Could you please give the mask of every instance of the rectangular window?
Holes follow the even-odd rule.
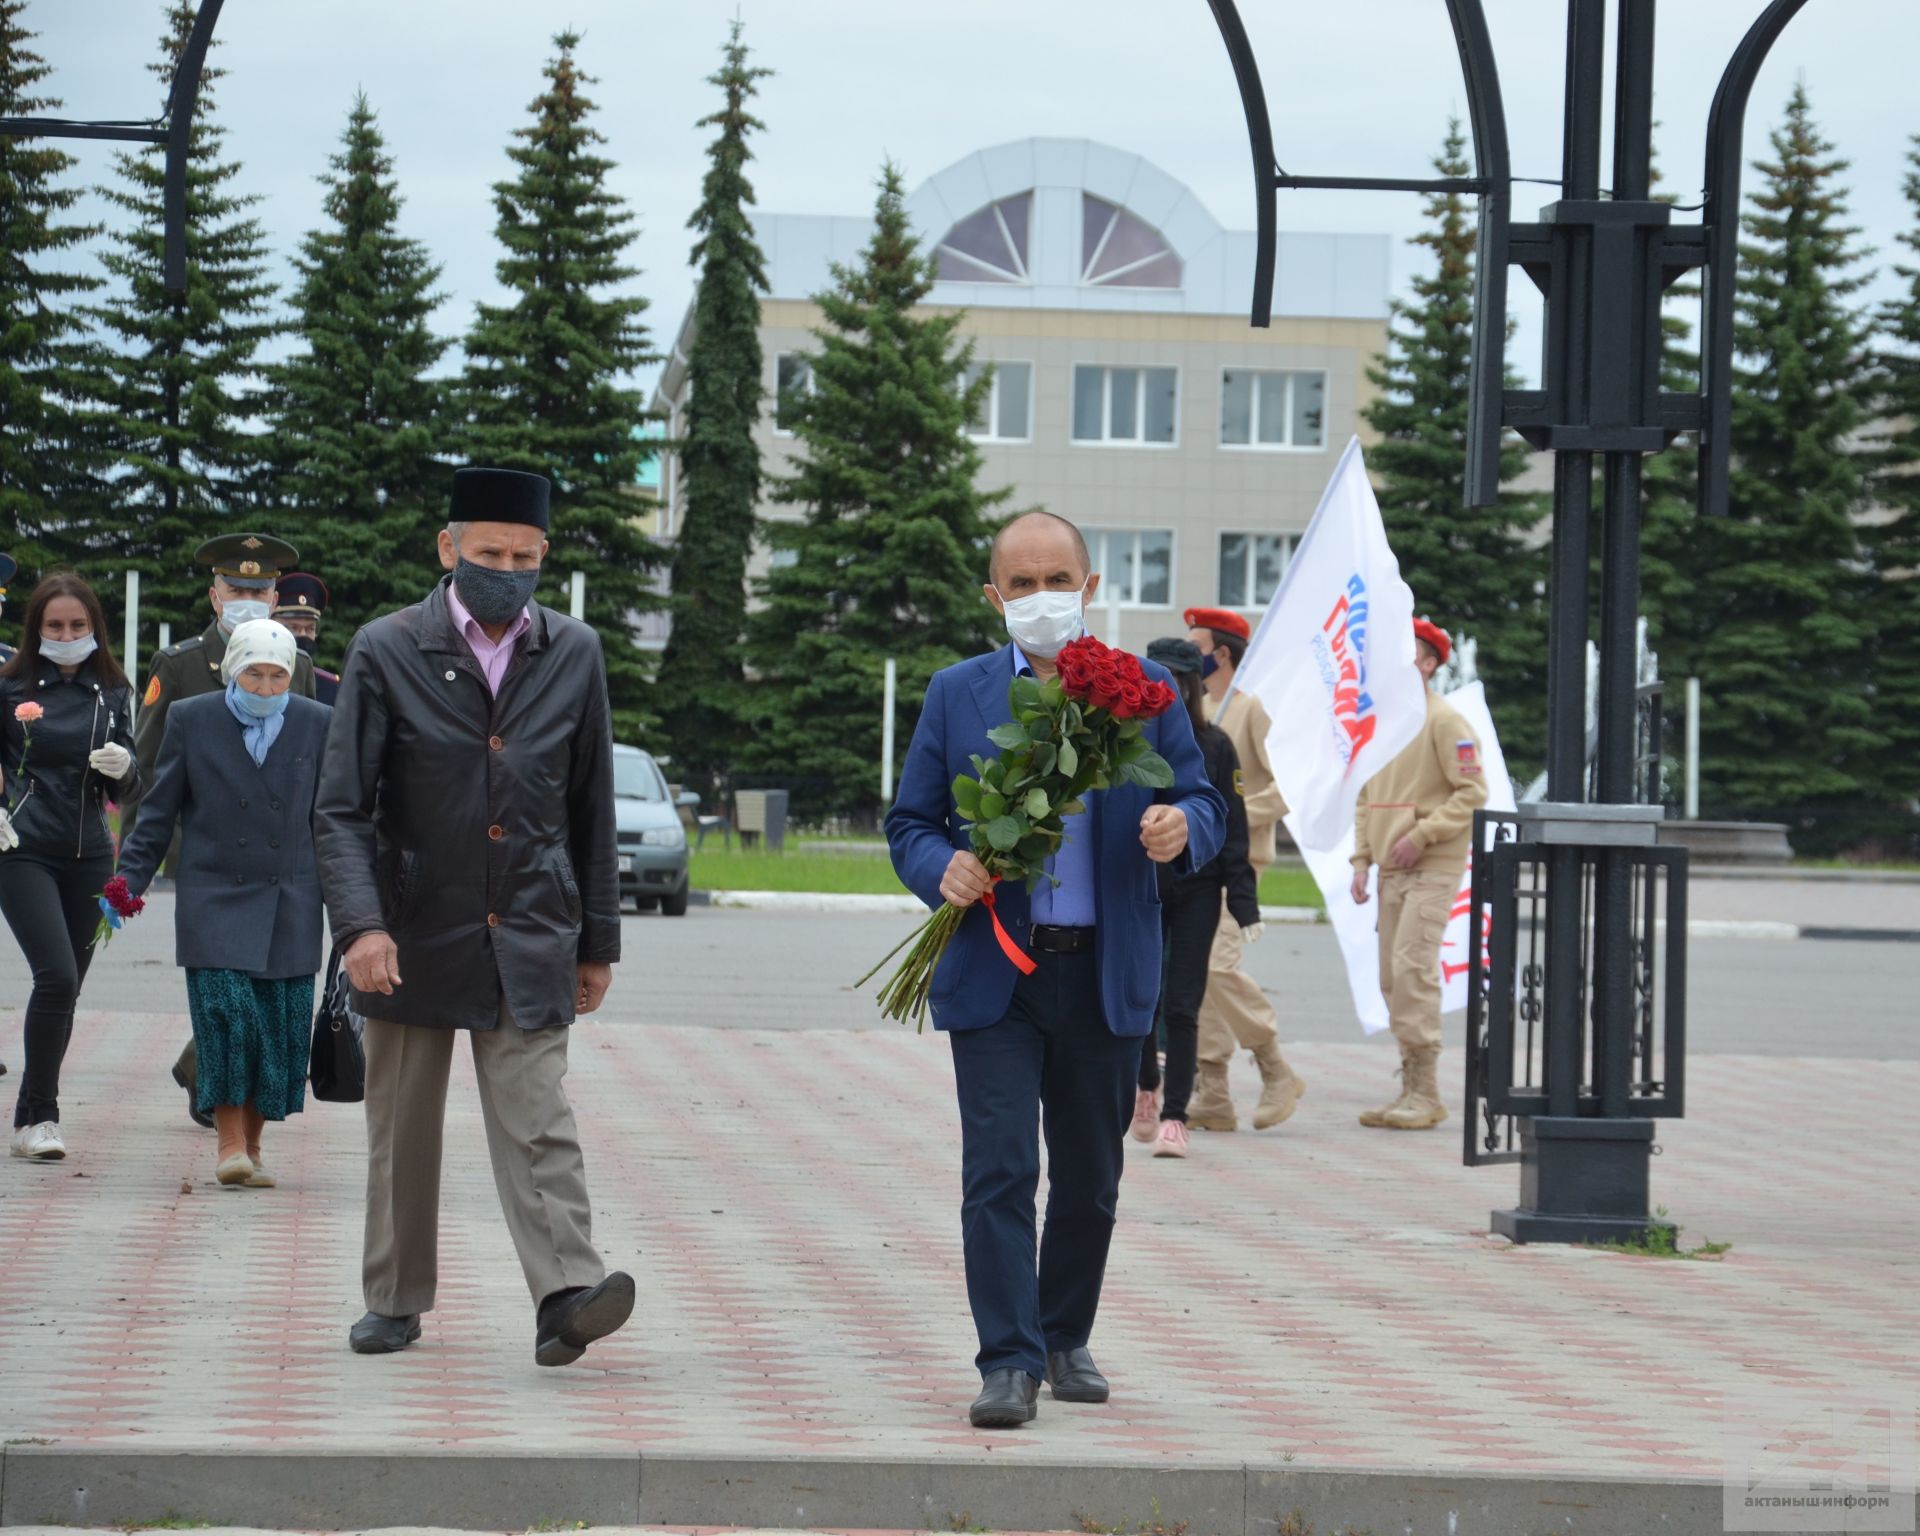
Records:
[[[1173,536],[1171,530],[1086,529],[1085,534],[1094,570],[1102,575],[1102,585],[1096,601],[1131,607],[1162,607],[1170,605],[1173,582]]]
[[[1223,606],[1233,608],[1262,608],[1271,601],[1298,542],[1297,536],[1289,534],[1230,532],[1220,535],[1218,601]]]
[[[975,362],[969,366],[963,380],[963,388],[970,389],[983,373],[991,371],[991,381],[979,411],[970,425],[970,434],[978,441],[1020,442],[1031,441],[1032,364],[1027,362],[996,362]]]
[[[1325,447],[1324,410],[1327,377],[1323,372],[1228,369],[1223,373],[1220,440],[1222,446],[1283,449],[1315,449]]]
[[[1077,442],[1163,446],[1175,443],[1178,375],[1175,368],[1133,368],[1080,365],[1074,369],[1073,441]]]
[[[804,354],[783,353],[776,355],[775,409],[775,430],[791,434],[792,428],[791,401],[804,394],[811,395],[815,388],[811,358]]]

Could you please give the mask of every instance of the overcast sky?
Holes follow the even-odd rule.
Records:
[[[1233,75],[1204,0],[745,0],[227,0],[217,31],[218,116],[280,258],[321,215],[318,185],[356,88],[367,90],[398,165],[405,231],[426,241],[444,267],[442,328],[463,332],[475,301],[497,298],[490,185],[509,170],[503,149],[537,91],[553,32],[577,28],[619,190],[639,217],[636,289],[649,298],[655,343],[668,345],[691,296],[686,219],[697,198],[707,133],[694,125],[716,101],[707,77],[737,11],[757,62],[777,71],[763,86],[753,179],[763,210],[863,214],[883,155],[899,160],[910,187],[979,147],[1035,135],[1090,137],[1142,154],[1194,189],[1225,226],[1252,228],[1252,173]],[[1298,174],[1419,175],[1465,96],[1442,0],[1240,0],[1263,70],[1281,164]],[[1911,137],[1920,131],[1918,0],[1813,0],[1775,48],[1747,122],[1748,160],[1762,151],[1797,76],[1805,79],[1820,127],[1848,160],[1854,218],[1878,252],[1871,300],[1894,290],[1890,261],[1915,259],[1893,236],[1914,223],[1899,190]],[[136,117],[159,111],[159,86],[148,72],[161,28],[161,0],[31,0],[25,12],[70,117]],[[1658,145],[1669,188],[1697,202],[1707,113],[1719,71],[1762,0],[1664,0],[1658,43]],[[1557,177],[1565,10],[1553,0],[1486,0],[1505,91],[1516,175]],[[1414,234],[1420,224],[1418,197],[1351,193],[1282,193],[1281,228]],[[1521,304],[1533,291],[1516,273],[1517,367],[1537,374],[1538,328]],[[111,175],[108,146],[77,144],[89,182]],[[1552,189],[1520,187],[1515,215],[1526,218]],[[1416,257],[1396,245],[1393,278],[1402,291]]]

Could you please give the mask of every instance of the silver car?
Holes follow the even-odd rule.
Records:
[[[647,751],[618,743],[613,747],[619,890],[622,902],[632,901],[637,911],[659,908],[666,916],[684,916],[689,903],[688,848],[679,810],[658,765]],[[681,800],[697,804],[697,797],[681,796]]]

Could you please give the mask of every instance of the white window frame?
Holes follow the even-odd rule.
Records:
[[[817,392],[817,384],[813,366],[818,354],[793,350],[776,352],[773,358],[773,383],[769,393],[770,409],[774,436],[782,438],[792,438],[796,435],[791,428],[781,426],[779,422],[780,381],[780,364],[783,359],[793,357],[805,360],[808,365],[806,392],[811,395]]]
[[[1220,389],[1223,406],[1227,374],[1237,372],[1250,375],[1255,380],[1250,401],[1249,428],[1252,440],[1247,443],[1230,443],[1224,440],[1224,421],[1217,427],[1219,449],[1230,452],[1292,453],[1325,453],[1331,435],[1327,430],[1325,418],[1330,383],[1328,370],[1312,368],[1282,368],[1243,364],[1222,366],[1220,373]],[[1290,436],[1294,420],[1293,399],[1294,379],[1318,375],[1321,381],[1323,406],[1322,440],[1319,444],[1269,443],[1258,441],[1259,399],[1267,378],[1277,375],[1287,380],[1284,417]]]
[[[975,431],[970,420],[967,428],[969,437],[975,442],[994,444],[1032,443],[1035,408],[1034,382],[1037,367],[1032,360],[1014,358],[1004,359],[985,359],[975,358],[973,366],[992,370],[987,407],[990,429],[987,433]],[[1001,371],[1010,366],[1026,367],[1028,381],[1027,408],[1023,434],[1019,436],[1002,436],[998,434]]]
[[[1092,606],[1134,610],[1169,610],[1177,608],[1179,541],[1176,529],[1169,527],[1113,527],[1093,527],[1082,531],[1089,536],[1094,569],[1103,579]],[[1111,540],[1124,537],[1133,540],[1133,569],[1137,585],[1142,566],[1140,556],[1142,538],[1148,534],[1165,534],[1169,540],[1168,595],[1165,602],[1146,602],[1131,594],[1122,597],[1113,578],[1120,568],[1117,562],[1109,563],[1108,556]],[[1097,549],[1092,544],[1092,538],[1100,540]]]
[[[1240,537],[1248,539],[1275,538],[1285,541],[1286,548],[1281,567],[1281,581],[1297,552],[1302,535],[1296,532],[1265,529],[1224,528],[1217,531],[1215,549],[1215,582],[1219,580],[1221,546],[1227,537]],[[1253,586],[1256,563],[1253,549],[1250,543],[1243,592],[1231,599],[1224,593],[1218,594],[1218,606],[1255,613],[1262,612],[1272,599],[1260,600],[1254,595]]]
[[[1169,452],[1180,447],[1183,398],[1182,370],[1178,365],[1122,362],[1075,362],[1071,365],[1068,404],[1069,441],[1071,446],[1091,449],[1112,448]],[[1074,436],[1075,403],[1078,397],[1078,373],[1083,369],[1099,369],[1102,373],[1102,432],[1110,429],[1112,418],[1112,373],[1117,369],[1137,372],[1142,378],[1136,394],[1136,420],[1144,430],[1145,374],[1154,371],[1170,371],[1174,376],[1174,395],[1172,407],[1173,437],[1165,443],[1139,438],[1120,439],[1110,436],[1091,439]]]

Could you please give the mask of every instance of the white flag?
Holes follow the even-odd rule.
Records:
[[[1382,993],[1378,954],[1377,899],[1358,905],[1351,896],[1353,838],[1351,827],[1337,849],[1326,851],[1302,850],[1305,861],[1320,890],[1342,954],[1358,1020],[1369,1035],[1389,1028],[1388,1008]],[[1513,810],[1514,797],[1502,750],[1479,681],[1445,695],[1480,741],[1480,756],[1488,788],[1487,810]],[[1469,860],[1436,960],[1442,983],[1442,1012],[1451,1013],[1465,1009],[1471,952],[1468,935],[1472,866]],[[1369,871],[1369,890],[1377,898],[1377,870]],[[1286,823],[1299,841],[1291,814]]]
[[[1274,775],[1291,812],[1287,822],[1302,850],[1333,850],[1351,834],[1358,792],[1419,733],[1425,718],[1424,686],[1415,665],[1412,593],[1399,574],[1356,438],[1349,443],[1241,664],[1233,687],[1260,698],[1272,721],[1267,747]]]
[[[1515,796],[1502,751],[1480,682],[1471,683],[1446,695],[1446,701],[1458,712],[1481,744],[1480,757],[1488,791],[1486,810],[1512,812],[1515,808]],[[1443,997],[1442,1012],[1450,1013],[1466,1009],[1469,976],[1473,958],[1469,929],[1473,859],[1479,850],[1472,851],[1453,905],[1440,950]],[[1483,931],[1478,940],[1484,946],[1488,937]]]

